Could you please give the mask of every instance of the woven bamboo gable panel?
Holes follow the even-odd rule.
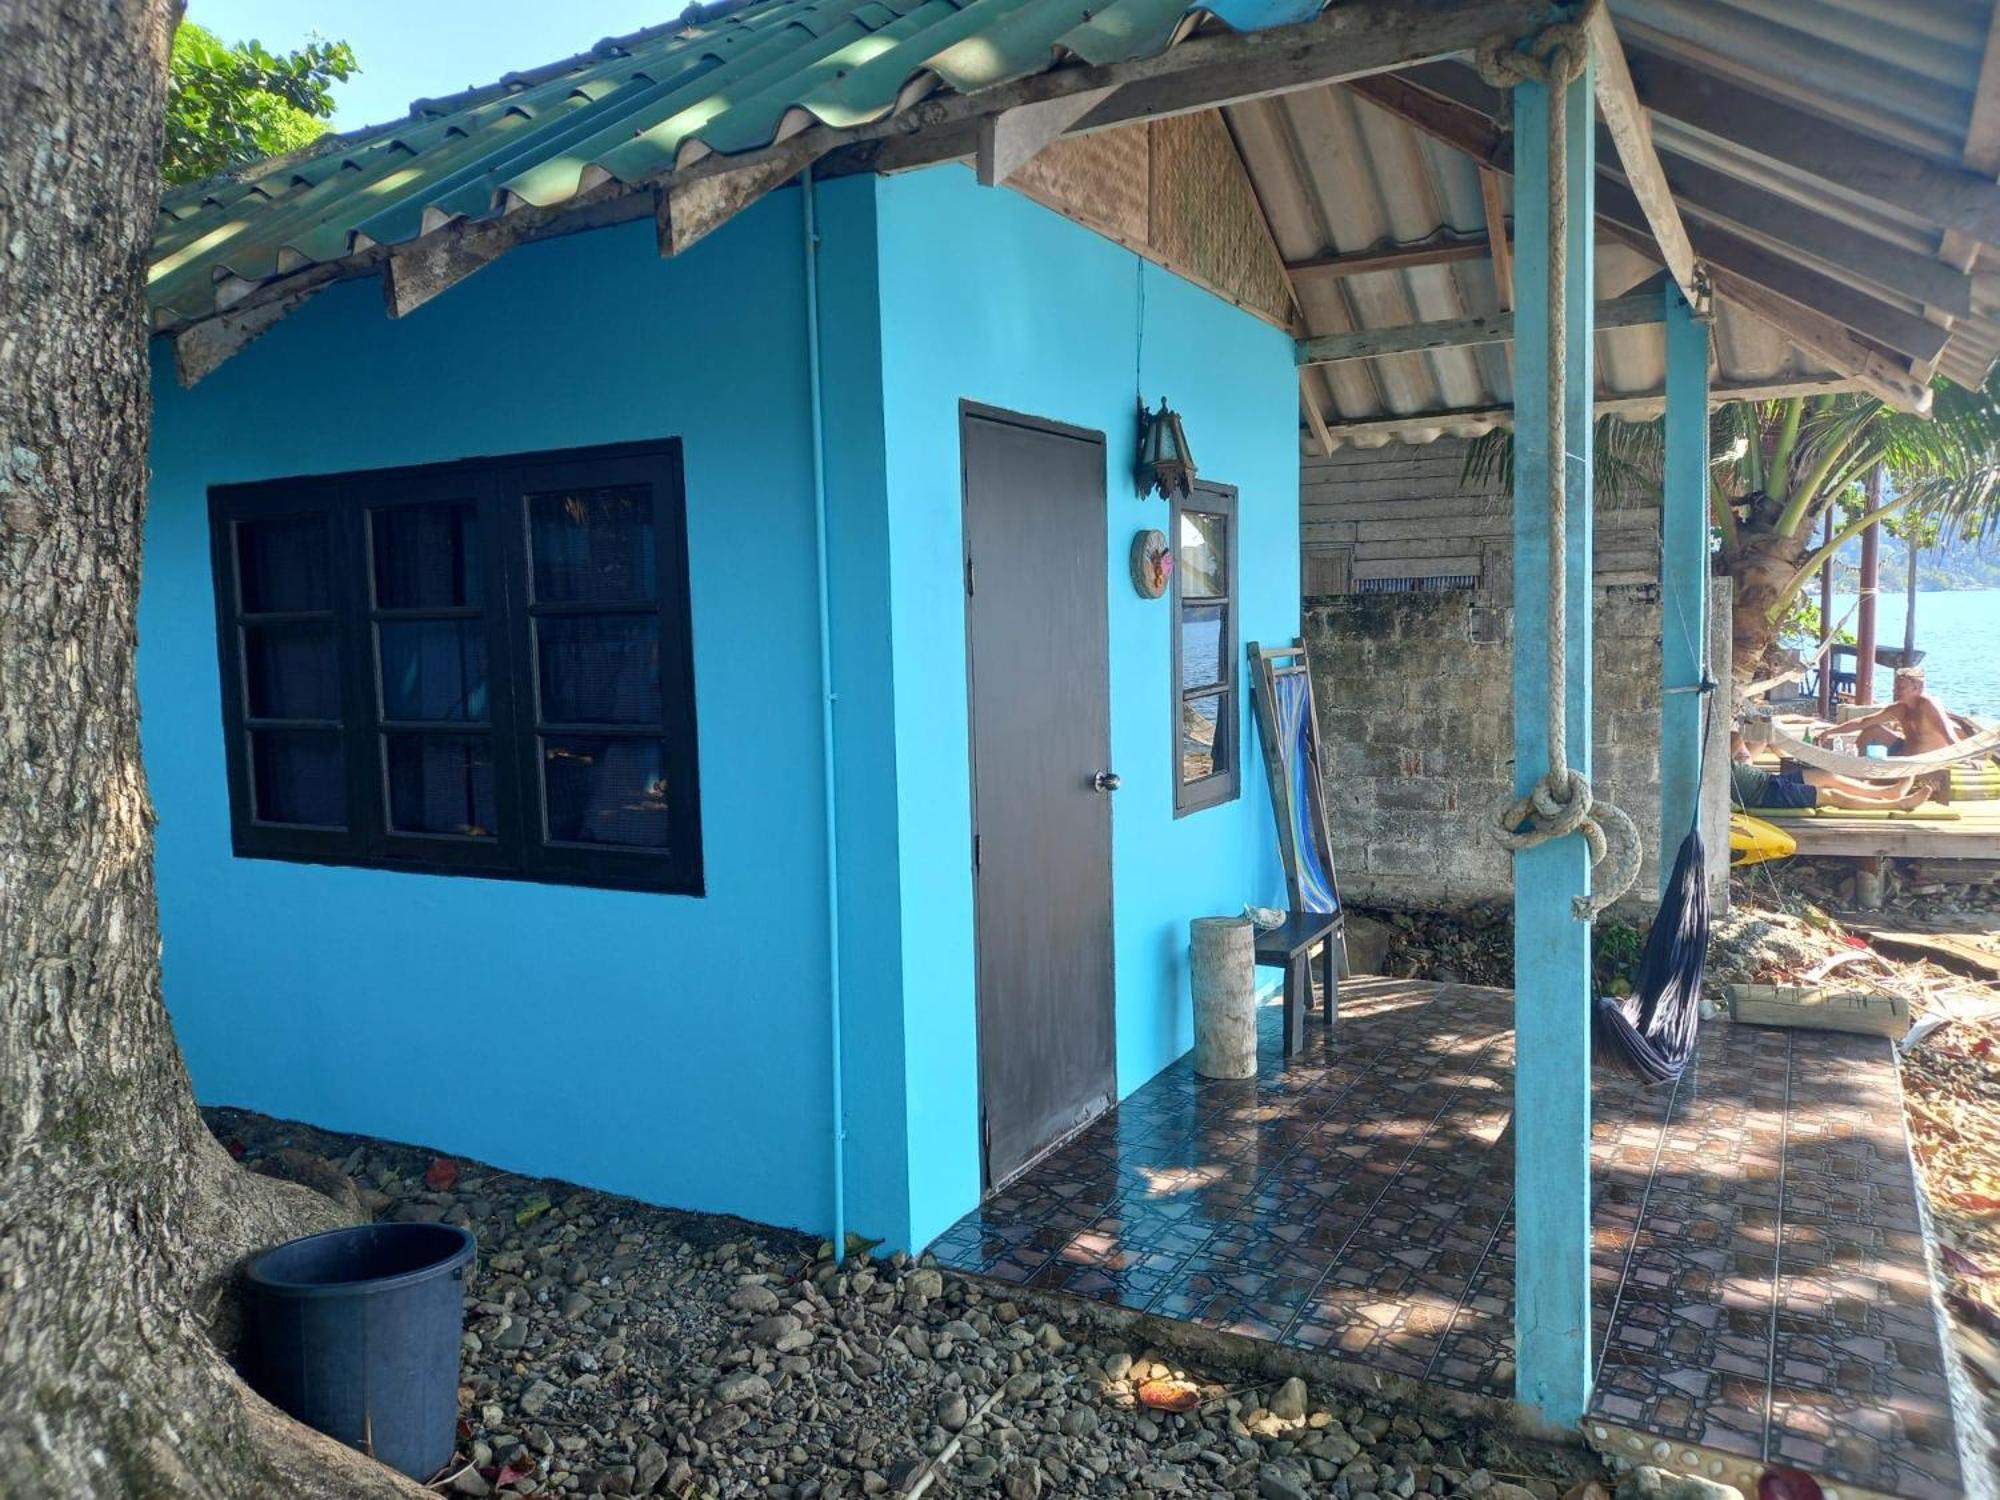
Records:
[[[1151,144],[1149,125],[1140,124],[1054,141],[1010,177],[1009,184],[1032,198],[1135,249],[1145,251],[1150,242]]]
[[[1222,117],[1211,111],[1152,120],[1152,246],[1161,262],[1224,292],[1241,304],[1281,323],[1290,320],[1292,305],[1289,281],[1262,217],[1262,210]]]
[[[1251,184],[1221,117],[1210,110],[1053,142],[1011,177],[1008,185],[1271,321],[1289,327],[1293,311],[1288,280],[1266,228]]]

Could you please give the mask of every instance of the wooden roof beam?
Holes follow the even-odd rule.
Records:
[[[1421,323],[1319,336],[1296,341],[1296,360],[1302,366],[1323,364],[1395,354],[1508,342],[1514,337],[1514,319],[1511,311],[1495,315]],[[1594,312],[1594,326],[1598,331],[1656,324],[1664,320],[1664,299],[1656,291],[1600,302]]]
[[[1510,404],[1446,409],[1330,421],[1329,433],[1339,442],[1394,438],[1405,430],[1477,424],[1496,426],[1510,425],[1515,414]],[[1711,385],[1709,403],[1711,407],[1734,401],[1759,401],[1825,394],[1853,388],[1852,380],[1838,375],[1795,380]],[[1663,389],[1652,391],[1599,397],[1595,403],[1596,414],[1636,418],[1656,416],[1666,401]]]
[[[1493,249],[1493,266],[1497,295],[1501,309],[1511,311],[1514,306],[1512,255],[1500,174],[1490,167],[1482,164],[1479,169],[1483,213],[1487,224],[1489,241]]]
[[[1358,251],[1336,253],[1285,263],[1286,272],[1296,279],[1332,279],[1384,271],[1395,271],[1493,257],[1495,244],[1486,236],[1458,234],[1446,228],[1422,239],[1402,242],[1382,241]]]
[[[983,186],[999,186],[1104,101],[1114,91],[1107,87],[1013,108],[981,118],[977,126],[975,160],[977,178]]]
[[[1690,232],[1701,258],[1713,268],[1723,268],[1844,325],[1918,361],[1933,360],[1943,352],[1950,339],[1950,329],[1882,301],[1717,225],[1697,224]],[[1642,251],[1650,250],[1650,230],[1643,206],[1627,186],[1600,180],[1597,193],[1599,220],[1638,233],[1624,237]]]
[[[2000,245],[2000,187],[1991,176],[1934,161],[1799,108],[1779,102],[1659,56],[1641,53],[1630,60],[1638,98],[1651,110],[1804,173],[1839,190],[1891,206],[1944,230],[1955,228],[1984,243]]]
[[[1695,253],[1653,143],[1650,120],[1638,98],[1623,48],[1606,3],[1589,6],[1585,24],[1596,61],[1596,99],[1628,185],[1644,212],[1654,240],[1668,270],[1689,304],[1699,312],[1706,311],[1709,291],[1705,278],[1698,272]]]
[[[1899,411],[1928,412],[1931,398],[1929,386],[1872,343],[1830,317],[1760,287],[1749,275],[1733,271],[1728,278],[1734,297],[1764,321],[1846,374]],[[1496,170],[1512,173],[1511,140],[1483,112],[1396,77],[1368,77],[1348,83],[1350,91]],[[1625,230],[1603,212],[1621,189],[1614,184],[1599,183],[1599,224],[1611,224],[1627,242],[1650,254],[1654,252],[1649,229]],[[1700,246],[1697,252],[1715,268],[1709,246]],[[1719,289],[1724,283],[1719,274],[1712,278]],[[1816,280],[1837,286],[1829,277]],[[1817,276],[1801,269],[1798,275]]]
[[[1832,274],[1908,297],[1955,319],[1973,312],[1972,277],[1935,255],[1927,255],[1886,240],[1856,226],[1851,220],[1809,208],[1710,166],[1670,152],[1660,158],[1670,184],[1682,205],[1702,220],[1726,222],[1821,262]]]

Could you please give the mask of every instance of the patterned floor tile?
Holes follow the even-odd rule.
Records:
[[[931,1247],[942,1262],[999,1280],[1096,1298],[1493,1397],[1513,1394],[1514,1161],[1511,1005],[1501,992],[1375,980],[1343,986],[1341,1017],[1331,1033],[1315,1022],[1300,1053],[1282,1058],[1275,1007],[1261,1015],[1259,1077],[1228,1083],[1198,1079],[1185,1058],[956,1224]],[[1959,1492],[1951,1419],[1892,1054],[1878,1039],[1712,1024],[1680,1083],[1658,1090],[1602,1073],[1594,1080],[1591,1152],[1593,1347],[1601,1355],[1593,1415],[1661,1437],[1805,1467],[1821,1477],[1926,1500]]]

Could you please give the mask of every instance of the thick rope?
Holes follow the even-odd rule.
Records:
[[[1582,833],[1591,852],[1592,892],[1573,901],[1576,919],[1590,922],[1629,889],[1639,874],[1643,852],[1632,819],[1613,804],[1595,798],[1587,776],[1568,765],[1566,738],[1567,604],[1566,514],[1569,443],[1565,395],[1567,390],[1568,168],[1565,120],[1567,86],[1583,73],[1589,42],[1583,20],[1549,27],[1521,50],[1504,38],[1489,39],[1476,53],[1479,75],[1491,85],[1505,90],[1527,81],[1542,84],[1547,92],[1548,275],[1546,408],[1549,433],[1548,510],[1547,734],[1549,769],[1526,796],[1506,800],[1494,812],[1494,832],[1503,846],[1516,852],[1576,833]],[[1607,823],[1618,832],[1615,859],[1605,831]]]

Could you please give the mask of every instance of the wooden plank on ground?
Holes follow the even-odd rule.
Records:
[[[1940,924],[1914,923],[1904,919],[1888,925],[1862,916],[1842,917],[1844,923],[1867,938],[1870,944],[1894,953],[1933,960],[1946,967],[1989,980],[2000,980],[2000,941],[1987,933],[1955,932],[1942,928]]]
[[[1734,1020],[1743,1024],[1881,1035],[1897,1040],[1909,1030],[1910,1017],[1906,998],[1881,992],[1843,991],[1786,986],[1732,984],[1725,987]]]

